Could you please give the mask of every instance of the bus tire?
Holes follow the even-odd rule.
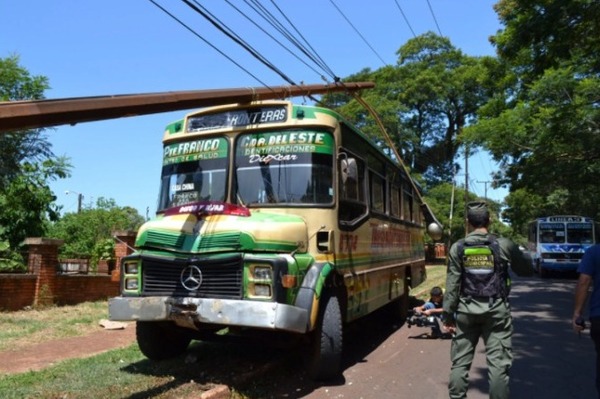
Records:
[[[540,265],[538,267],[540,277],[543,278],[547,278],[549,274],[549,271],[545,269]]]
[[[136,336],[138,345],[141,352],[150,360],[163,360],[179,356],[185,352],[191,341],[190,335],[171,322],[152,322],[138,321],[136,328]]]
[[[310,378],[317,381],[330,380],[341,375],[341,367],[343,340],[343,329],[340,302],[337,296],[326,293],[322,299],[319,312],[318,322],[310,341],[311,348],[307,361],[308,369],[307,371]]]

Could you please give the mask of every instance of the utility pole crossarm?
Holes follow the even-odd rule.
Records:
[[[477,183],[483,183],[484,185],[484,197],[487,202],[487,191],[488,183],[492,183],[492,181],[487,181],[487,180],[485,181],[477,181]]]

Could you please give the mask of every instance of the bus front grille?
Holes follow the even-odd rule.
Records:
[[[209,298],[230,299],[242,299],[242,271],[243,265],[241,255],[222,259],[194,259],[188,263],[178,262],[159,261],[152,259],[144,259],[142,266],[142,296],[163,296]]]
[[[582,258],[583,257],[583,253],[582,252],[578,253],[572,252],[557,252],[555,253],[544,253],[543,252],[542,257],[546,259],[567,260],[578,260]]]

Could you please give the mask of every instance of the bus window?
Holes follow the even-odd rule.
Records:
[[[404,187],[402,199],[403,201],[402,207],[403,209],[403,219],[406,221],[412,222],[413,220],[413,198],[412,193],[410,187],[406,186]]]
[[[340,163],[340,175],[341,179],[340,183],[341,189],[341,199],[359,200],[359,188],[358,169],[356,159],[352,158],[343,158]]]
[[[384,185],[385,181],[382,177],[371,171],[370,185],[371,205],[372,210],[381,213],[385,212],[385,206]]]
[[[588,244],[593,244],[593,226],[589,223],[567,223],[567,243]]]
[[[339,219],[341,223],[351,223],[363,218],[367,214],[367,210],[364,187],[365,166],[362,160],[347,156],[347,154],[343,153],[339,165],[339,182],[340,192]]]
[[[400,192],[397,186],[392,186],[391,189],[390,204],[391,202],[391,215],[396,217],[400,217],[401,215],[400,204]]]
[[[540,223],[540,243],[565,243],[565,232],[563,223]]]
[[[237,196],[242,203],[249,206],[256,204],[329,204],[333,202],[332,172],[333,173],[332,137],[327,133],[310,132],[314,136],[318,135],[324,144],[318,145],[283,145],[271,144],[284,137],[308,136],[309,132],[290,131],[291,132],[273,132],[248,135],[241,135],[236,142],[236,159],[235,180],[237,188]]]
[[[201,201],[224,201],[225,197],[226,175],[226,164],[225,160],[202,161],[184,162],[176,164],[166,165],[163,167],[162,174],[158,210],[161,210],[190,203]]]

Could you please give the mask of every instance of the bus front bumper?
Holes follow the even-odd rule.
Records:
[[[576,271],[580,263],[579,261],[555,261],[551,262],[545,261],[541,261],[540,267],[546,270],[557,271]]]
[[[288,331],[299,333],[306,333],[309,315],[305,309],[280,303],[217,299],[159,297],[125,297],[121,296],[109,299],[109,319],[115,321],[161,321],[170,320],[183,327],[196,328],[196,323],[257,328]]]

